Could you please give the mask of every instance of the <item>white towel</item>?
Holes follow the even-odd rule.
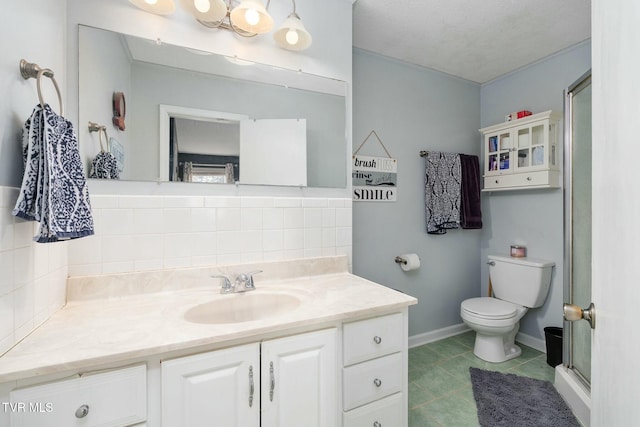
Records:
[[[23,127],[23,154],[25,162],[25,169],[21,189],[12,215],[25,219],[38,221],[40,225],[34,240],[41,243],[78,238],[94,234],[93,220],[86,181],[83,170],[76,136],[71,123],[54,112],[46,103],[44,107],[36,106],[32,114]]]

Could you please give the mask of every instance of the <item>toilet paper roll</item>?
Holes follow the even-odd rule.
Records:
[[[400,267],[405,271],[409,271],[416,270],[420,267],[420,260],[417,254],[413,253],[409,254],[403,254],[399,256],[403,259],[406,260],[406,263],[400,263]]]

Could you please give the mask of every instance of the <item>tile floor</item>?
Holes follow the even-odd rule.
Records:
[[[475,357],[472,351],[475,337],[473,330],[465,333],[410,349],[409,354],[409,427],[468,427],[479,426],[468,368],[472,367],[521,375],[554,382],[554,370],[546,362],[546,354],[519,344],[522,349],[522,356],[500,364],[489,363]]]

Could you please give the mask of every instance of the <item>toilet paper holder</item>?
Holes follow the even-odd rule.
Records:
[[[399,256],[396,256],[394,260],[395,262],[399,264],[402,264],[406,265],[407,264],[407,260]]]

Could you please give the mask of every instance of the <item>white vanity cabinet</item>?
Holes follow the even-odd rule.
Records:
[[[162,427],[187,427],[217,425],[223,426],[254,427],[332,427],[337,426],[336,328],[275,339],[166,361],[162,361]]]
[[[524,188],[554,188],[560,186],[559,157],[560,153],[558,132],[561,115],[552,111],[547,111],[509,122],[498,124],[480,129],[483,135],[484,153],[484,191],[510,190]]]
[[[343,330],[343,427],[384,427],[388,426],[403,427],[407,426],[407,339],[406,320],[401,313],[388,315],[345,324]]]
[[[79,426],[123,427],[145,422],[147,414],[147,397],[146,364],[98,373],[91,373],[69,379],[17,389],[10,392],[5,411],[10,412],[10,427],[70,427]]]

